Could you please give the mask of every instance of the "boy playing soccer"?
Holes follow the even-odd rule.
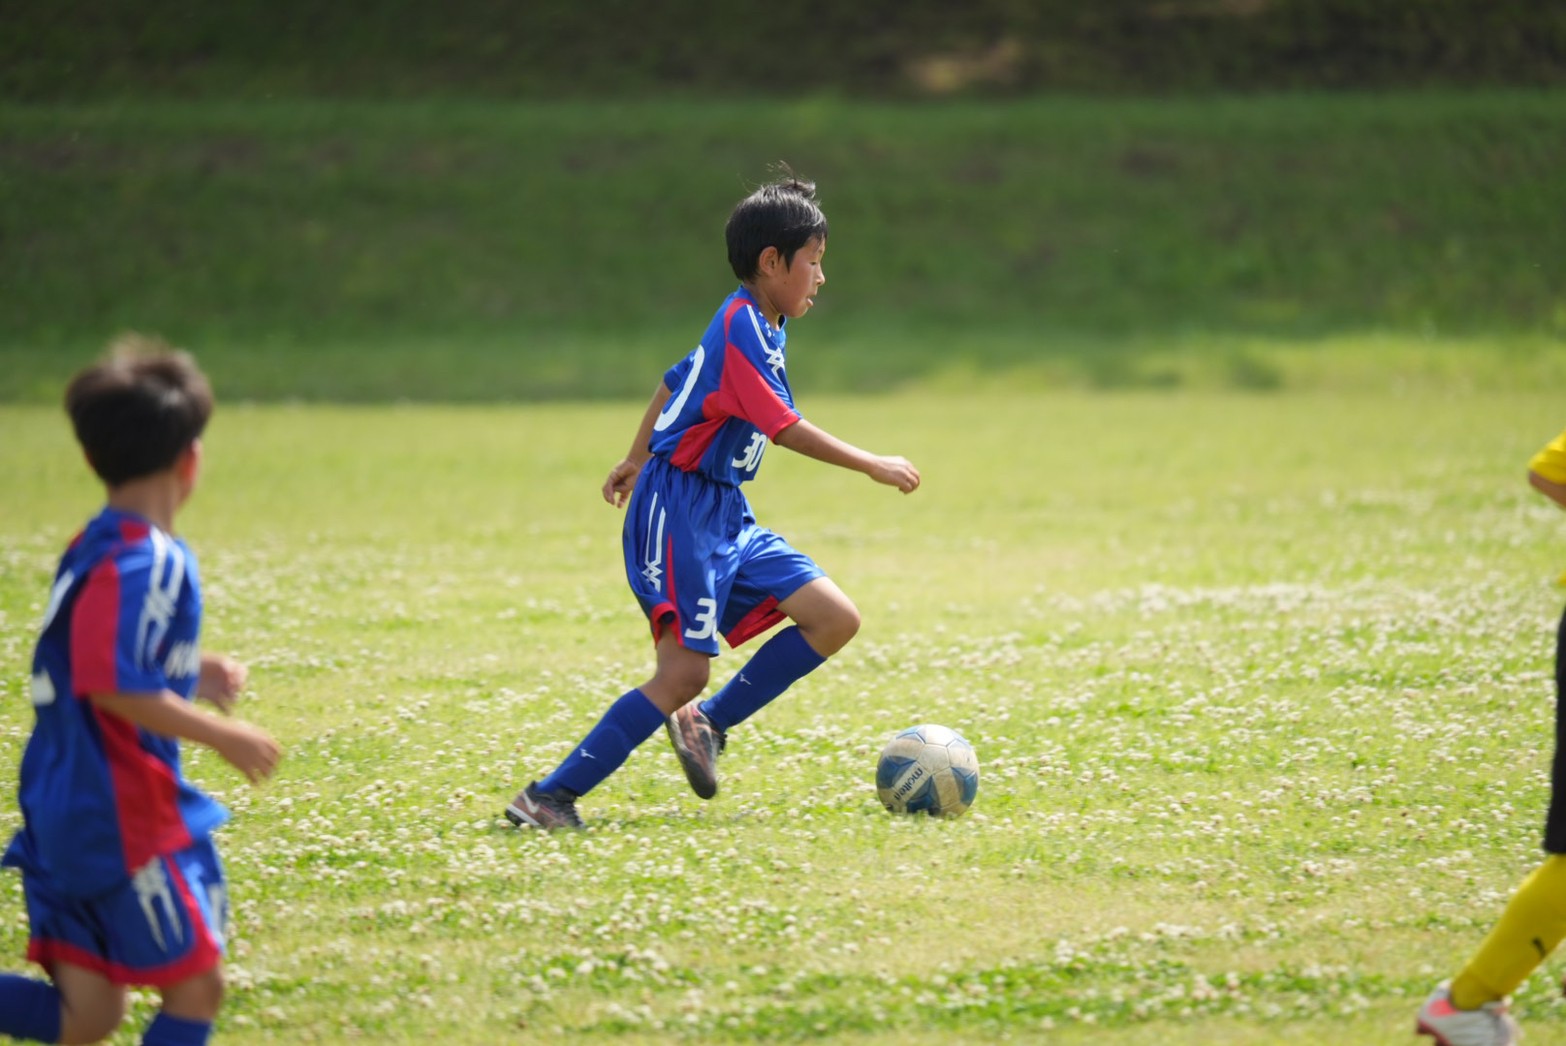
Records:
[[[128,985],[158,987],[163,1004],[140,1041],[147,1046],[198,1046],[207,1042],[222,999],[224,878],[210,835],[228,812],[185,780],[181,772],[179,738],[209,746],[254,782],[271,774],[280,756],[278,746],[261,730],[194,709],[192,697],[205,698],[227,713],[245,681],[246,669],[232,659],[198,653],[201,598],[195,558],[173,531],[174,518],[197,483],[202,455],[200,438],[213,406],[209,384],[189,356],[147,339],[125,338],[110,358],[79,373],[68,387],[64,403],[89,465],[107,486],[107,504],[66,550],[55,577],[33,663],[31,692],[37,720],[21,761],[19,795],[24,821],[2,860],[21,871],[31,935],[27,956],[48,971],[49,982],[0,973],[0,1035],[49,1043],[91,1043],[112,1035],[124,1018]]]
[[[653,677],[617,699],[574,751],[550,775],[523,788],[505,812],[514,824],[550,828],[582,826],[574,803],[618,768],[635,747],[665,725],[690,785],[704,800],[717,794],[715,763],[730,731],[844,646],[857,632],[861,617],[853,603],[812,560],[757,523],[740,485],[755,476],[768,440],[812,458],[853,470],[908,494],[920,486],[919,472],[907,459],[866,453],[804,420],[796,410],[785,368],[785,323],[806,314],[825,278],[821,267],[829,226],[814,198],[814,186],[789,176],[754,191],[734,208],[726,227],[729,262],[741,285],[719,308],[696,349],[667,371],[652,398],[625,459],[613,467],[601,490],[606,502],[626,509],[623,548],[628,581],[651,627],[657,659]],[[765,643],[735,677],[706,702],[690,705],[706,686],[720,635],[736,647],[786,618],[794,622]]]
[[[1543,847],[1547,855],[1543,863],[1525,879],[1480,947],[1454,979],[1435,988],[1420,1010],[1416,1022],[1417,1033],[1431,1036],[1442,1046],[1509,1046],[1520,1041],[1518,1025],[1507,1011],[1505,1000],[1566,936],[1566,620],[1563,616],[1557,635],[1555,670],[1557,696],[1556,715],[1556,742],[1552,766],[1551,801],[1547,814]],[[1530,462],[1529,481],[1539,491],[1566,510],[1566,432],[1542,449]]]

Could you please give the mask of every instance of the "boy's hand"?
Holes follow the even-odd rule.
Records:
[[[209,701],[225,714],[231,712],[239,694],[246,682],[248,674],[246,666],[230,657],[219,655],[203,655],[195,694],[197,698]]]
[[[271,776],[275,770],[281,755],[279,745],[268,734],[256,727],[240,722],[223,722],[225,728],[209,745],[224,759],[245,775],[252,784]]]
[[[920,474],[916,467],[905,458],[898,456],[886,456],[877,458],[867,474],[878,483],[896,487],[903,493],[911,493],[919,487],[921,480]]]
[[[606,502],[616,507],[624,507],[634,487],[642,465],[626,458],[612,468],[601,492]]]

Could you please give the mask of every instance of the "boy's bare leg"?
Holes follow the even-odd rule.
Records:
[[[656,647],[656,667],[653,677],[639,687],[646,697],[667,716],[698,696],[707,685],[710,675],[711,658],[708,654],[687,648],[680,644],[674,632],[676,625],[671,623],[662,633]]]
[[[717,794],[716,760],[726,747],[727,730],[754,714],[848,643],[858,631],[861,616],[852,602],[830,578],[822,577],[812,580],[777,605],[779,610],[795,621],[793,626],[776,633],[714,697],[698,705],[674,711],[666,729],[693,791],[706,800]]]
[[[815,652],[823,657],[829,657],[839,651],[856,635],[861,623],[861,617],[855,605],[843,591],[827,576],[812,580],[779,604],[777,608],[795,622],[805,640]]]
[[[56,964],[51,972],[53,982],[61,994],[61,1033],[59,1042],[65,1044],[79,1044],[96,1043],[112,1034],[124,1019],[127,995],[124,986],[114,984],[99,974],[83,967],[61,962]]]
[[[671,711],[685,705],[705,687],[710,669],[710,656],[681,647],[673,628],[666,628],[657,643],[657,666],[651,679],[617,699],[578,745],[552,773],[522,789],[505,813],[514,824],[550,828],[576,828],[582,824],[574,805],[577,798],[588,793],[621,765],[631,752],[666,722]]]
[[[209,1023],[215,1021],[221,1009],[225,988],[221,968],[216,967],[170,986],[162,990],[162,1012],[184,1020]]]

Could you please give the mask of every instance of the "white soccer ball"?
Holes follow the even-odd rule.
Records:
[[[925,813],[936,817],[954,818],[966,811],[976,798],[979,780],[979,766],[974,748],[955,731],[940,725],[924,724],[904,730],[891,739],[881,753],[876,772],[877,794],[885,807],[894,813]]]

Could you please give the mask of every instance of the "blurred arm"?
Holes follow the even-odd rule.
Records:
[[[1562,434],[1534,454],[1529,464],[1529,480],[1531,485],[1562,507],[1566,509],[1566,432]]]
[[[1530,484],[1562,508],[1566,510],[1566,485],[1552,481],[1535,471],[1529,471],[1529,478]]]
[[[93,693],[88,698],[95,707],[153,733],[167,737],[187,740],[210,747],[254,782],[270,775],[276,767],[280,754],[277,744],[263,731],[243,723],[224,719],[201,711],[170,690],[154,694]]]

